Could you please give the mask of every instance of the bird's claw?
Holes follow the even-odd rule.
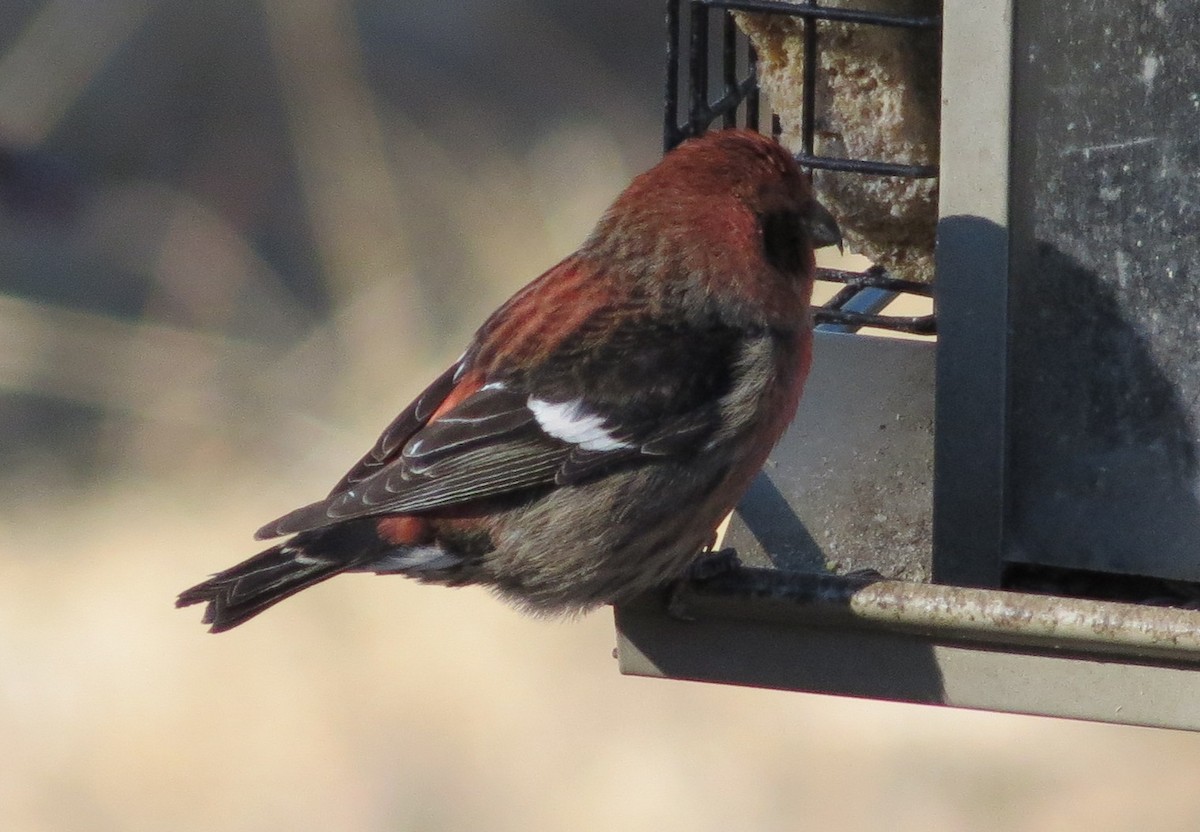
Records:
[[[735,572],[742,565],[734,548],[725,548],[720,550],[703,552],[690,566],[684,576],[671,583],[668,593],[666,608],[668,614],[677,620],[690,622],[696,620],[688,608],[686,593],[688,586],[693,583],[703,583],[720,576]]]
[[[729,547],[714,551],[705,552],[692,562],[687,573],[687,580],[695,582],[703,582],[719,576],[728,574],[740,568],[741,562],[735,548]]]

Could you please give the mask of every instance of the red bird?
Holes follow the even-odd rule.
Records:
[[[203,620],[215,633],[238,625],[292,594],[342,572],[400,573],[432,584],[488,586],[525,609],[540,613],[576,612],[631,597],[682,576],[743,492],[794,415],[811,362],[811,301],[815,247],[841,242],[836,222],[814,197],[791,156],[775,142],[754,132],[728,129],[686,142],[631,182],[578,250],[518,292],[484,323],[463,355],[394,420],[367,455],[322,499],[271,522],[257,532],[257,539],[290,538],[180,594],[177,606],[208,603]]]

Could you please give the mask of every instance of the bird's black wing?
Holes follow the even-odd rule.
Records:
[[[289,534],[358,517],[425,512],[538,487],[581,483],[620,466],[698,451],[719,426],[721,399],[731,388],[746,332],[716,325],[700,330],[647,317],[612,321],[593,318],[530,369],[502,368],[460,403],[430,419],[437,406],[421,402],[445,402],[455,382],[453,367],[392,424],[372,449],[324,500],[297,510],[267,526],[259,534],[265,537]]]

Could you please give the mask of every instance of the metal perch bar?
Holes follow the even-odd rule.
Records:
[[[902,293],[906,293],[928,297],[932,297],[933,289],[931,284],[892,277],[884,268],[876,266],[862,272],[857,272],[828,268],[817,268],[817,279],[832,282],[838,282],[857,289],[866,288],[877,288]]]
[[[926,635],[937,641],[1019,645],[1036,651],[1102,653],[1134,660],[1158,659],[1192,665],[1200,664],[1200,613],[1189,610],[1092,600],[835,575],[818,575],[763,569],[743,568],[705,581],[691,584],[684,591],[689,613],[791,620],[802,623],[896,630]]]
[[[910,333],[930,335],[936,334],[936,315],[914,316],[896,316],[875,314],[898,294],[905,293],[927,297],[932,297],[932,288],[929,284],[894,278],[883,267],[874,266],[862,273],[826,268],[818,269],[817,278],[824,281],[844,283],[844,288],[822,306],[814,310],[814,321],[825,329],[850,332],[869,326]]]
[[[937,332],[936,316],[895,316],[868,314],[835,309],[820,308],[814,309],[814,319],[817,324],[839,324],[856,329],[869,326],[914,334],[933,335]]]

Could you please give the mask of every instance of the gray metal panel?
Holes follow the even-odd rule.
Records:
[[[721,545],[736,547],[744,563],[798,571],[816,572],[873,569],[886,576],[911,580],[929,580],[931,549],[934,343],[925,341],[893,339],[817,331],[815,335],[813,369],[796,418],[739,506]]]
[[[1131,3],[1115,0],[1024,0],[1018,6],[1015,62],[1012,215],[1010,476],[1011,522],[1006,557],[1016,561],[1198,581],[1200,574],[1200,208],[1200,20],[1194,0]]]
[[[935,295],[938,316],[937,423],[934,500],[934,580],[942,583],[999,587],[1004,523],[1008,246],[1008,199],[1011,0],[945,0],[943,29],[941,169]]]

